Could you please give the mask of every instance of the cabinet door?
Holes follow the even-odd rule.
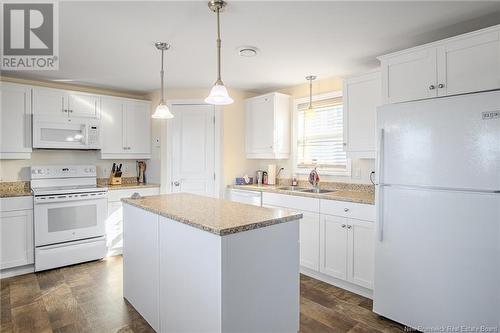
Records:
[[[101,154],[120,154],[125,151],[124,134],[124,121],[123,100],[112,98],[102,98],[101,137]]]
[[[352,219],[348,219],[348,242],[349,246],[348,253],[348,281],[373,290],[374,262],[374,223],[366,221]]]
[[[134,154],[151,154],[151,120],[149,107],[149,103],[139,102],[125,102],[126,127],[125,132],[127,152]]]
[[[500,31],[491,31],[461,39],[447,43],[438,49],[438,87],[443,87],[439,89],[439,95],[441,96],[498,89],[500,88]]]
[[[423,50],[406,53],[388,58],[382,60],[383,99],[386,104],[436,97],[437,97],[437,71],[436,48],[429,48]]]
[[[21,210],[19,211],[4,212],[0,213],[0,269],[3,269],[32,264],[34,263],[34,256],[33,252],[34,248],[33,235],[33,210]]]
[[[246,152],[248,158],[253,158],[266,157],[258,154],[272,154],[274,150],[274,98],[271,96],[261,96],[263,97],[253,98],[246,101]]]
[[[1,83],[1,90],[0,127],[0,158],[30,158],[32,144],[31,139],[31,87],[12,84]]]
[[[99,116],[99,96],[81,93],[74,93],[72,92],[67,94],[68,111],[71,116],[86,117],[90,117],[94,118]]]
[[[118,202],[112,202],[108,203],[108,216],[106,222],[106,236],[107,240],[108,256],[113,255],[121,254],[123,247],[123,209],[122,204],[119,200]]]
[[[300,265],[319,272],[319,252],[320,218],[319,214],[310,212],[300,212],[304,215],[299,224],[300,226]]]
[[[320,272],[338,278],[346,280],[347,278],[347,244],[348,240],[347,227],[347,218],[325,215],[321,215],[320,252]]]
[[[344,145],[347,152],[351,154],[356,154],[356,157],[371,158],[375,157],[376,135],[376,107],[381,104],[381,79],[379,71],[360,76],[347,79],[344,84]]]
[[[33,114],[36,115],[66,116],[68,115],[68,109],[66,101],[66,91],[57,89],[34,87],[33,90]]]

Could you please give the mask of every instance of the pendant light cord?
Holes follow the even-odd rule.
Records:
[[[218,6],[217,11],[217,59],[218,71],[217,75],[218,75],[217,79],[217,83],[222,83],[221,76],[221,46],[220,19],[220,9]]]
[[[161,53],[161,69],[160,73],[161,79],[161,99],[160,103],[165,103],[164,100],[164,51],[162,48]]]
[[[309,109],[312,109],[312,79],[311,77],[310,84],[310,92]]]

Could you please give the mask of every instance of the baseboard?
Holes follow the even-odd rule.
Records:
[[[0,270],[0,279],[26,274],[35,272],[34,271],[34,265],[32,264],[33,265],[28,265]]]
[[[359,286],[343,280],[329,276],[319,272],[301,266],[299,271],[303,274],[316,279],[335,286],[349,291],[354,293],[368,298],[373,299],[373,291],[364,287]]]

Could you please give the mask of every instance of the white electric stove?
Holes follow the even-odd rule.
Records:
[[[39,271],[103,258],[106,253],[105,222],[107,215],[107,188],[97,187],[96,167],[92,165],[78,165],[60,166],[32,166],[31,171],[31,185],[34,196],[35,271]]]

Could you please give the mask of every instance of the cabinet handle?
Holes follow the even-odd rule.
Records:
[[[437,87],[441,89],[445,87],[445,85],[441,83],[442,84],[437,85],[439,86]]]
[[[71,112],[69,113],[73,113],[73,110],[71,109],[67,111]]]
[[[348,208],[344,208],[344,212],[348,212],[350,210]]]
[[[342,228],[346,228],[346,224],[342,224],[341,226]]]
[[[347,146],[347,143],[345,142],[344,141],[343,146]]]
[[[429,88],[429,90],[434,90],[436,88],[435,85],[430,85]]]
[[[347,229],[351,229],[352,227],[352,225],[347,225]]]

